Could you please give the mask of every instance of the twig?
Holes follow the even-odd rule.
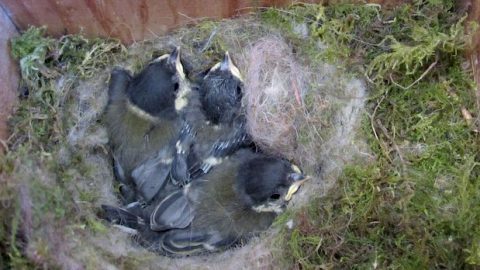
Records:
[[[205,50],[209,48],[212,40],[215,35],[216,35],[217,31],[217,27],[215,27],[209,37],[207,41],[204,46],[200,52],[202,53],[206,51]]]
[[[162,36],[160,36],[156,33],[151,30],[151,29],[147,27],[146,30],[151,33],[154,37],[155,35],[155,38],[159,38]]]
[[[374,86],[375,82],[368,76],[367,71],[364,73],[364,75],[369,83],[373,84]]]
[[[5,152],[9,152],[9,148],[7,142],[4,140],[0,139],[0,144],[5,150]]]
[[[393,138],[388,134],[388,131],[385,126],[381,123],[380,119],[377,119],[376,122],[379,127],[382,131],[385,137],[390,141],[398,155],[402,165],[402,169],[404,172],[406,171],[405,162],[398,146],[395,142]]]
[[[303,18],[307,22],[313,23],[317,21],[308,17],[300,15],[293,12],[282,9],[277,8],[273,7],[264,7],[258,6],[256,7],[252,6],[248,6],[250,7],[245,7],[234,10],[237,12],[240,12],[244,10],[251,10],[255,11],[260,10],[268,10],[272,9],[281,13],[282,13],[296,17]],[[305,5],[313,5],[311,4],[300,3],[298,4]]]
[[[300,95],[297,83],[296,84],[296,79],[295,77],[292,81],[292,85],[293,87],[296,100],[299,106],[302,106],[301,96]]]
[[[395,82],[392,77],[392,74],[389,75],[391,82],[398,87],[403,88],[401,89],[406,90],[410,88],[416,84],[421,80],[429,73],[431,69],[433,69],[437,63],[437,58],[427,69],[420,77],[411,84],[406,87],[403,86]]]
[[[389,160],[389,162],[393,164],[393,160],[391,159],[389,154],[387,150],[385,149],[386,147],[383,142],[379,138],[375,128],[374,121],[376,113],[379,107],[383,101],[386,97],[388,93],[388,90],[382,97],[376,106],[370,118],[371,126],[373,132],[376,139],[379,143],[381,148],[384,153],[385,157]],[[380,120],[377,120],[377,124],[378,122]]]
[[[373,112],[370,118],[371,126],[372,129],[374,133],[375,138],[378,140],[379,140],[379,138],[376,132],[374,125],[374,119],[377,111],[379,107],[383,101],[386,97],[388,93],[387,91],[382,97],[375,107]]]
[[[202,21],[208,19],[208,17],[202,17],[194,18],[187,15],[181,12],[178,12],[176,13],[183,17],[189,20],[190,21],[186,23],[192,23],[197,24]]]
[[[480,73],[477,69],[477,63],[479,59],[480,61],[480,55],[477,53],[471,55],[470,59],[470,63],[474,77],[474,81],[476,86],[476,92],[475,90],[476,96],[476,107],[477,111],[480,111]],[[478,125],[480,122],[480,114],[476,117],[475,121],[474,125],[475,125],[474,131],[478,133]]]

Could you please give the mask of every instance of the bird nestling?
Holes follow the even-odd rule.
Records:
[[[127,208],[124,209],[103,205],[105,218],[111,222],[134,229],[138,234],[138,241],[149,249],[160,253],[174,256],[193,255],[221,250],[242,242],[268,228],[279,213],[283,212],[288,202],[306,179],[298,168],[285,160],[253,152],[249,149],[241,149],[220,165],[215,167],[207,174],[184,187],[173,192],[168,196],[139,211]]]
[[[122,191],[126,202],[130,202],[140,196],[146,201],[150,201],[164,184],[169,172],[175,151],[175,143],[181,130],[187,108],[190,102],[195,103],[195,92],[191,90],[190,84],[186,78],[180,58],[180,49],[176,48],[169,54],[163,55],[152,61],[138,74],[132,78],[125,70],[114,70],[111,75],[109,87],[109,100],[105,114],[105,120],[113,153],[115,173],[120,182],[126,185]],[[155,157],[157,162],[154,166],[146,161]]]
[[[223,159],[242,147],[248,145],[250,141],[245,129],[245,120],[243,116],[242,99],[243,80],[241,76],[238,68],[234,65],[228,52],[226,52],[223,60],[212,67],[202,79],[199,88],[201,104],[207,121],[205,125],[196,128],[196,138],[192,141],[192,145],[183,147],[177,154],[172,166],[171,180],[175,183],[187,184],[191,179],[197,178],[206,173],[213,167],[221,163]]]

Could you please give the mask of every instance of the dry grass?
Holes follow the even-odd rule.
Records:
[[[303,110],[303,98],[305,94],[301,90],[308,90],[304,86],[306,82],[304,76],[308,74],[303,66],[298,65],[291,49],[281,36],[267,36],[254,43],[245,54],[246,61],[242,65],[247,68],[245,86],[245,99],[248,130],[254,140],[262,149],[275,155],[283,155],[293,159],[295,150],[298,146],[296,137],[295,122]]]

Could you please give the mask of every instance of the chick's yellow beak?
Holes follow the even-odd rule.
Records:
[[[311,178],[307,176],[300,180],[294,182],[289,188],[286,195],[285,196],[284,200],[288,202],[289,201],[292,199],[293,195],[297,192],[301,185],[303,185],[304,182],[310,179]]]
[[[220,64],[220,70],[227,71],[229,71],[231,74],[242,82],[243,82],[243,79],[237,66],[234,65],[232,61],[228,51],[225,53],[223,61]]]

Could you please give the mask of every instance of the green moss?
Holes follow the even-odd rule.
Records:
[[[318,5],[298,4],[284,10],[268,9],[259,14],[265,23],[281,28],[288,40],[314,65],[319,59],[347,65],[349,71],[368,75],[370,96],[359,137],[364,138],[374,159],[347,166],[337,184],[326,197],[316,199],[299,211],[291,211],[279,217],[275,223],[279,227],[293,218],[298,225],[292,230],[283,229],[277,242],[283,246],[281,257],[289,268],[391,269],[444,268],[450,269],[473,268],[480,264],[480,214],[479,147],[475,124],[467,122],[461,110],[476,111],[475,87],[470,70],[465,70],[463,55],[470,37],[464,33],[464,15],[455,13],[453,1],[432,0],[418,1],[387,11],[376,5],[339,5],[324,7]],[[62,75],[73,85],[83,78],[88,78],[125,57],[125,49],[115,40],[87,39],[80,35],[69,35],[55,40],[44,36],[45,29],[32,28],[12,41],[12,54],[19,60],[24,84],[30,91],[29,97],[21,102],[16,114],[11,118],[12,136],[8,143],[10,151],[0,159],[0,198],[11,207],[0,209],[0,268],[33,268],[40,265],[56,266],[47,244],[38,243],[39,261],[34,261],[22,252],[21,201],[16,195],[27,182],[33,205],[32,229],[42,230],[44,222],[53,220],[52,224],[66,224],[70,234],[99,234],[107,231],[88,206],[80,211],[73,193],[83,202],[92,202],[101,195],[76,185],[79,177],[88,178],[91,172],[79,152],[75,154],[65,163],[59,164],[67,130],[71,125],[67,115],[61,115],[64,93],[58,93],[55,86]],[[225,41],[214,33],[219,22],[203,21],[186,38],[202,50],[201,57],[219,59],[226,48]],[[139,267],[141,259],[126,256],[119,258],[101,249],[102,256],[115,265],[126,268]],[[133,64],[135,70],[140,69],[146,59],[152,58],[156,52],[149,50]],[[317,105],[314,96],[306,95],[305,100],[308,110],[314,110]],[[306,24],[308,31],[306,39],[296,32],[296,26]],[[299,130],[299,143],[309,144],[309,138],[303,130]],[[93,269],[99,265],[98,257],[93,256],[85,265]],[[3,181],[9,177],[16,177],[17,181]]]
[[[87,39],[81,35],[67,35],[57,40],[45,36],[46,28],[41,28],[31,27],[21,35],[11,40],[12,54],[20,63],[20,68],[22,75],[23,82],[31,89],[43,88],[49,79],[55,78],[66,72],[70,72],[82,78],[87,78],[93,76],[98,68],[105,68],[113,59],[110,58],[113,54],[122,53],[126,50],[117,40],[93,39]]]
[[[196,26],[197,30],[193,39],[194,45],[202,49],[204,55],[209,58],[216,57],[218,61],[220,56],[219,52],[223,52],[228,50],[226,47],[225,42],[220,36],[216,34],[217,30],[219,26],[218,22],[210,21],[207,20],[200,23]]]
[[[73,199],[78,179],[88,178],[91,172],[82,157],[85,153],[77,150],[65,163],[58,163],[62,158],[61,149],[68,145],[66,141],[66,130],[71,128],[72,122],[64,120],[70,117],[65,109],[69,89],[81,79],[92,77],[124,56],[125,49],[117,40],[87,39],[80,35],[68,35],[56,40],[45,36],[45,28],[36,28],[32,27],[11,41],[13,56],[19,60],[22,76],[22,83],[28,90],[28,96],[20,102],[16,112],[10,119],[11,136],[8,142],[9,151],[0,158],[0,196],[3,205],[9,205],[9,208],[0,208],[2,218],[0,229],[0,238],[1,268],[32,269],[42,264],[54,267],[58,264],[51,254],[56,252],[40,244],[36,246],[38,255],[25,256],[24,243],[27,230],[43,230],[48,222],[52,227],[62,223],[67,228],[86,228],[95,232],[105,231],[95,217],[90,214],[78,211],[78,202]],[[99,194],[78,189],[79,199],[91,202]],[[66,86],[59,90],[58,81],[61,76]]]
[[[53,45],[54,41],[53,39],[45,37],[46,28],[37,28],[31,27],[21,36],[12,39],[11,44],[13,57],[19,60],[22,76],[27,84],[31,87],[38,87],[40,82],[41,75],[41,71],[48,56],[48,52]]]
[[[299,224],[293,231],[285,230],[281,237],[288,237],[284,244],[289,263],[301,268],[381,269],[472,268],[479,263],[480,209],[479,149],[476,128],[463,117],[461,110],[476,111],[475,85],[471,71],[463,68],[465,50],[468,46],[470,37],[464,33],[464,16],[453,11],[453,1],[416,1],[411,5],[400,6],[391,11],[385,11],[374,5],[343,5],[278,11],[269,12],[304,18],[311,28],[311,37],[327,45],[327,50],[316,54],[337,61],[355,62],[349,69],[359,72],[365,71],[370,80],[371,95],[369,103],[369,116],[363,121],[361,135],[365,137],[375,160],[348,166],[339,181],[327,197],[318,199],[294,215]],[[313,11],[316,15],[313,22],[309,19]]]
[[[65,69],[81,77],[82,79],[89,78],[95,75],[98,70],[105,68],[113,62],[113,56],[116,56],[115,60],[120,60],[122,55],[126,52],[126,49],[120,44],[118,40],[107,40],[99,38],[91,39],[87,39],[81,35],[67,35],[58,40],[56,45],[57,49],[58,57],[57,61],[61,63],[65,63]]]

